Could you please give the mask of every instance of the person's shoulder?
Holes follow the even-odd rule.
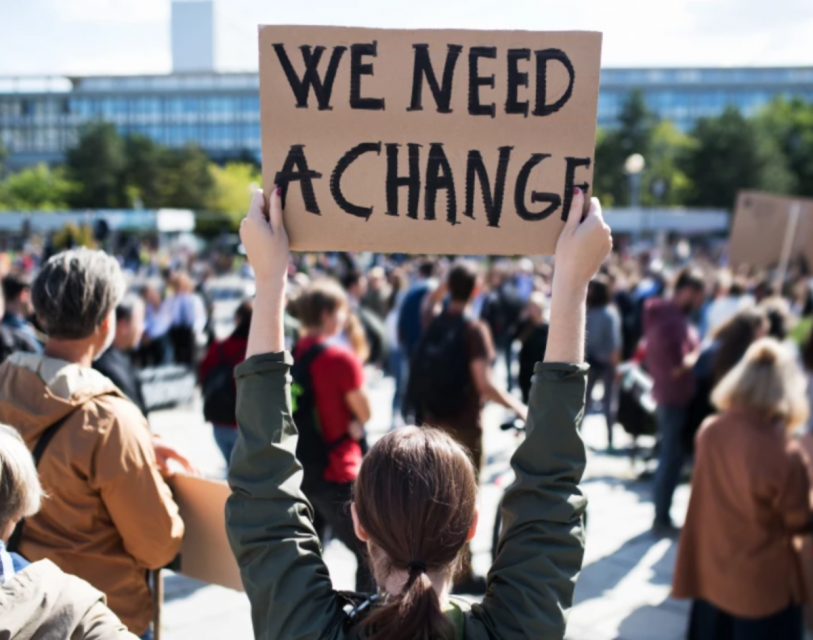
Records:
[[[108,393],[97,396],[86,403],[83,409],[95,416],[98,430],[102,432],[117,430],[130,434],[140,434],[149,431],[149,424],[140,409],[119,391],[115,392]]]

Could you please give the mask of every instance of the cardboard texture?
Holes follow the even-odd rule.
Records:
[[[188,577],[207,583],[219,585],[240,591],[244,590],[236,561],[227,540],[225,518],[225,503],[231,491],[225,482],[178,474],[170,479],[169,483],[184,522],[186,531],[181,550],[181,564],[180,573]]]
[[[260,83],[263,148],[263,180],[269,193],[276,182],[283,187],[286,225],[293,250],[332,250],[459,254],[552,254],[574,186],[589,190],[592,181],[602,34],[594,32],[549,32],[433,30],[385,30],[331,27],[266,26],[260,28]]]
[[[749,265],[761,268],[776,267],[780,261],[783,245],[791,218],[791,208],[796,202],[800,208],[800,213],[793,237],[790,255],[791,261],[802,255],[813,266],[813,199],[795,198],[774,195],[753,191],[742,191],[738,196],[730,242],[730,262],[732,266]]]

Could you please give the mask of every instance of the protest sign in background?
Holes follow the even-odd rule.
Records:
[[[738,196],[730,242],[730,261],[733,266],[748,265],[763,268],[778,266],[782,269],[782,262],[803,256],[813,266],[813,200],[775,195],[753,191],[741,191]]]
[[[474,254],[519,254],[552,253],[575,186],[589,191],[592,179],[602,34],[593,32],[550,32],[434,30],[383,30],[330,27],[266,26],[259,30],[264,183],[269,191],[277,182],[283,189],[286,224],[294,250],[371,250],[385,252]]]

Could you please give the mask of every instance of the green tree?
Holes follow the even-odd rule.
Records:
[[[78,185],[70,201],[71,205],[76,208],[123,208],[129,206],[123,176],[127,160],[124,142],[112,123],[91,123],[82,129],[77,144],[68,150],[66,156],[67,178]]]
[[[684,203],[691,189],[691,182],[681,168],[680,164],[681,158],[690,150],[692,143],[691,138],[677,129],[671,121],[662,121],[656,125],[651,134],[651,138],[648,144],[648,154],[645,158],[646,168],[642,176],[641,203],[645,206],[676,206]]]
[[[146,208],[159,208],[163,206],[161,189],[162,173],[166,150],[147,137],[139,135],[133,135],[125,138],[124,145],[126,161],[122,176],[129,206],[135,206],[139,203]]]
[[[211,200],[215,185],[215,181],[210,171],[208,157],[203,150],[196,146],[189,145],[179,149],[166,149],[163,154],[159,184],[160,201],[162,207],[195,209],[199,210],[204,209]]]
[[[0,141],[0,177],[3,173],[4,164],[8,156],[8,151]]]
[[[594,192],[608,206],[626,206],[630,201],[629,180],[624,170],[625,161],[630,155],[638,153],[648,159],[655,131],[658,124],[657,116],[647,107],[643,94],[639,91],[633,91],[629,96],[622,107],[617,128],[598,132],[595,156]]]
[[[680,165],[691,184],[686,204],[693,206],[705,206],[727,208],[733,207],[738,191],[742,189],[755,189],[775,193],[791,193],[794,187],[793,175],[788,168],[787,161],[776,143],[767,132],[753,121],[745,119],[735,107],[729,107],[719,117],[700,119],[692,131],[694,142],[684,155]]]
[[[809,103],[798,98],[788,101],[778,97],[757,117],[757,124],[764,129],[765,134],[773,139],[786,157],[788,167],[795,179],[796,195],[813,196],[813,102]]]
[[[21,210],[25,211],[67,209],[71,198],[76,190],[76,186],[66,179],[62,168],[51,169],[47,166],[42,164],[35,167],[28,168],[7,176],[5,180],[0,183],[0,209]]]
[[[252,164],[239,163],[231,162],[222,167],[214,164],[209,165],[214,182],[214,186],[208,206],[209,210],[241,215],[247,210],[254,190],[262,186],[261,174],[258,168]]]

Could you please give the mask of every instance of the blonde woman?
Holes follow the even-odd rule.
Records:
[[[33,460],[24,442],[15,430],[0,423],[0,638],[70,638],[74,640],[136,640],[105,603],[105,596],[86,582],[74,576],[64,573],[48,559],[30,563],[17,554],[7,552],[5,546],[20,519],[35,515],[39,510],[42,499],[42,490]]]
[[[793,546],[793,537],[810,529],[811,519],[808,478],[801,450],[787,435],[806,421],[809,412],[805,378],[792,353],[774,339],[764,338],[752,344],[741,361],[719,383],[711,397],[720,414],[709,419],[697,434],[695,471],[689,510],[681,538],[673,585],[674,597],[694,600],[688,634],[690,640],[802,639],[804,590],[801,561]]]

